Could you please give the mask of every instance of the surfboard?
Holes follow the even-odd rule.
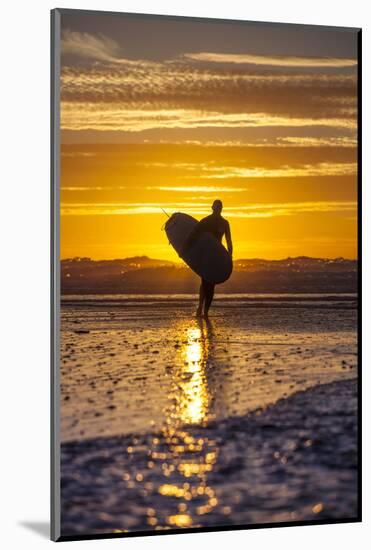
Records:
[[[231,256],[226,249],[211,233],[203,232],[198,236],[193,244],[185,251],[181,257],[186,264],[198,275],[207,281],[212,283],[219,284],[224,282],[230,277],[233,267]],[[195,218],[185,213],[177,212],[172,215],[165,224],[165,231],[169,241],[172,246],[179,255],[182,250],[183,245],[198,222]]]

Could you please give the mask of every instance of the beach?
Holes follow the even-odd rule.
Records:
[[[62,295],[61,320],[61,458],[62,535],[70,535],[174,529],[329,519],[357,518],[357,300],[354,294],[292,294],[228,295],[218,294],[209,321],[194,318],[195,295]]]

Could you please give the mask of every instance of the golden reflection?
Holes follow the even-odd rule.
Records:
[[[179,350],[178,360],[173,380],[173,387],[169,395],[169,405],[166,410],[166,419],[161,438],[153,436],[153,446],[148,463],[152,469],[161,469],[163,476],[157,488],[157,493],[167,500],[163,507],[166,513],[161,514],[161,507],[155,511],[151,508],[147,510],[147,524],[157,529],[196,527],[201,525],[201,517],[212,512],[220,504],[214,489],[210,485],[208,478],[213,470],[218,457],[217,442],[202,433],[202,425],[211,418],[211,399],[208,387],[208,363],[213,334],[211,322],[195,320],[179,326],[179,332],[182,336],[183,345]]]
[[[191,525],[192,525],[192,519],[190,515],[188,514],[175,514],[177,515],[173,515],[169,516],[168,520],[170,524],[179,527],[187,527]]]
[[[165,483],[159,489],[159,493],[165,496],[178,499],[178,505],[177,514],[168,516],[166,524],[181,527],[186,527],[197,524],[197,517],[209,513],[217,506],[218,502],[214,491],[208,484],[208,476],[212,472],[218,454],[215,442],[205,437],[196,437],[182,427],[201,424],[209,419],[211,401],[208,389],[207,373],[212,334],[212,325],[203,321],[195,321],[183,328],[185,336],[180,353],[180,366],[176,382],[175,398],[175,404],[169,412],[170,424],[173,428],[168,434],[168,438],[175,462],[174,474],[178,480],[184,479],[184,483]]]
[[[209,343],[202,326],[195,326],[187,329],[187,338],[182,353],[184,360],[182,368],[181,379],[179,384],[181,391],[179,405],[178,413],[181,420],[186,424],[192,424],[199,423],[206,419],[208,410],[209,402],[205,372],[205,367],[208,356],[209,348]]]

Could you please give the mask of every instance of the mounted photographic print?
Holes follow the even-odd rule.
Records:
[[[360,521],[359,382],[360,180],[360,125],[361,29],[57,9],[52,11],[52,539],[67,540]]]

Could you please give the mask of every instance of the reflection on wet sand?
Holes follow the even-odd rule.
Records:
[[[66,535],[143,532],[158,529],[177,529],[333,518],[354,517],[357,506],[356,477],[356,380],[356,318],[356,311],[330,301],[328,306],[270,307],[221,308],[212,325],[190,317],[170,303],[165,317],[152,307],[69,306],[63,310],[61,372],[62,433],[61,460],[62,532]]]
[[[180,390],[178,406],[174,413],[174,418],[178,418],[186,424],[191,424],[200,423],[207,419],[209,403],[209,397],[207,389],[206,369],[209,350],[208,331],[202,326],[191,327],[187,329],[187,341],[182,350],[182,356],[184,359],[179,386]]]
[[[194,438],[187,430],[187,426],[204,424],[209,418],[210,410],[210,397],[207,376],[212,330],[211,322],[196,321],[180,326],[178,330],[187,335],[180,350],[178,371],[174,377],[173,391],[169,398],[170,404],[166,411],[166,424],[162,431],[167,447],[167,452],[159,453],[151,452],[151,461],[162,460],[162,469],[166,480],[158,488],[159,494],[173,501],[174,513],[167,516],[165,525],[160,525],[153,509],[148,510],[148,524],[158,529],[173,527],[181,527],[198,526],[197,517],[209,513],[217,506],[218,502],[215,492],[208,482],[208,476],[216,463],[218,452],[216,441],[207,437]],[[164,506],[168,509],[169,503]]]

